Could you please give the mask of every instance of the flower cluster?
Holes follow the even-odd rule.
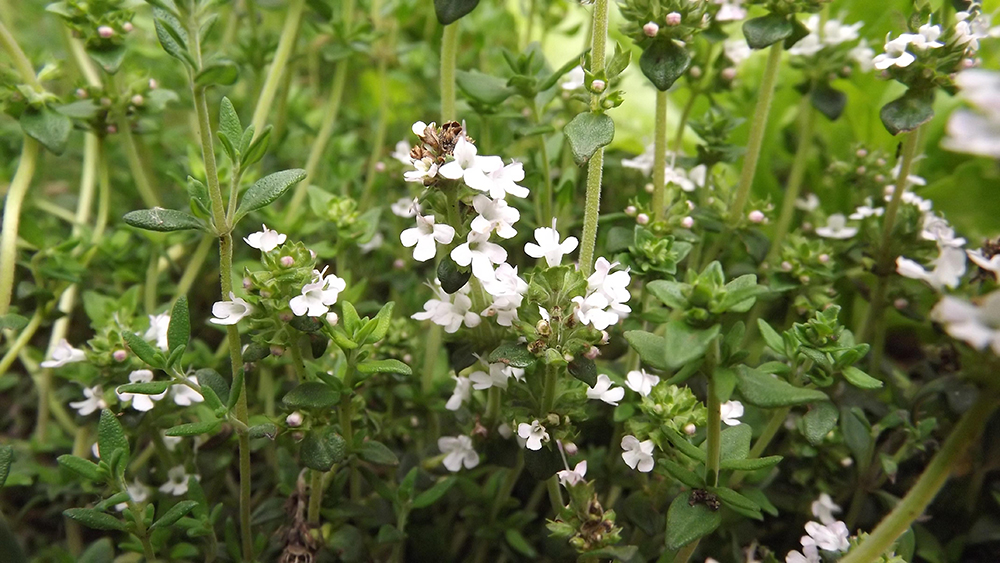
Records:
[[[841,553],[847,551],[850,546],[849,538],[850,533],[845,523],[834,518],[833,514],[842,510],[831,498],[828,494],[822,493],[819,499],[811,504],[811,509],[814,517],[818,518],[819,522],[811,521],[805,524],[806,535],[801,537],[800,541],[802,548],[801,552],[794,550],[788,553],[785,559],[786,563],[820,563],[824,560],[819,552]]]

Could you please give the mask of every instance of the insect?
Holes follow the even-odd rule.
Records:
[[[717,496],[703,489],[693,489],[689,499],[689,506],[694,506],[697,504],[704,504],[713,511],[717,511],[720,507],[720,503]]]

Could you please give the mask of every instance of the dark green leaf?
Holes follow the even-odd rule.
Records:
[[[199,504],[191,500],[186,500],[178,503],[171,508],[149,527],[149,531],[169,527],[176,523],[179,519],[186,515]]]
[[[325,472],[330,470],[334,465],[343,461],[346,454],[346,443],[343,437],[336,433],[330,426],[326,428],[310,430],[302,442],[300,452],[300,459],[305,466],[315,470]]]
[[[128,331],[124,331],[122,336],[131,351],[149,366],[160,369],[165,365],[162,355],[140,336]]]
[[[0,317],[0,330],[12,330],[16,332],[24,329],[30,321],[27,318],[17,314],[9,313]]]
[[[466,285],[471,277],[471,269],[464,271],[460,270],[458,265],[448,255],[441,259],[437,269],[437,277],[441,284],[442,289],[448,294],[453,294]]]
[[[360,458],[371,463],[379,465],[387,465],[391,466],[398,465],[399,461],[397,457],[390,449],[380,442],[374,441],[365,441],[362,445],[358,453]]]
[[[204,228],[203,223],[191,214],[176,210],[155,207],[151,209],[133,211],[124,215],[123,220],[129,225],[141,229],[160,232],[168,232]]]
[[[507,543],[516,551],[529,558],[536,558],[538,555],[536,551],[523,535],[517,530],[509,527],[504,533]]]
[[[165,436],[183,437],[194,436],[202,434],[211,434],[216,432],[221,426],[221,421],[216,420],[208,421],[183,424],[175,426],[166,430]]]
[[[667,91],[689,68],[692,60],[689,52],[683,47],[671,39],[658,36],[643,52],[639,60],[640,67],[643,73],[658,90]]]
[[[285,395],[282,401],[288,409],[328,409],[340,401],[340,393],[324,383],[315,382],[305,382],[294,388]]]
[[[456,83],[459,89],[467,96],[473,100],[486,105],[498,105],[502,103],[509,97],[515,93],[514,89],[507,86],[507,80],[474,70],[469,71],[457,70],[456,75]]]
[[[273,127],[269,125],[264,128],[260,135],[255,138],[253,136],[253,124],[247,127],[241,142],[241,146],[246,146],[242,151],[242,161],[241,165],[244,169],[257,162],[262,159],[267,150],[273,129]]]
[[[390,544],[404,541],[406,538],[406,534],[391,524],[383,524],[379,529],[376,540],[379,544]]]
[[[65,516],[90,528],[108,531],[114,530],[119,531],[127,531],[127,526],[124,522],[109,514],[92,509],[80,508],[71,508],[62,512]]]
[[[804,435],[811,444],[815,446],[821,444],[824,440],[829,432],[836,427],[839,416],[839,411],[833,403],[827,401],[823,401],[812,404],[809,410],[803,418],[803,427]]]
[[[402,375],[412,375],[412,369],[407,365],[399,360],[391,359],[385,359],[383,360],[370,360],[362,362],[356,366],[357,370],[361,373],[366,375],[378,373],[390,373]]]
[[[114,553],[113,544],[110,538],[103,538],[91,544],[77,559],[76,563],[111,563],[114,559]]]
[[[563,131],[568,141],[577,165],[581,165],[585,163],[601,148],[611,143],[614,137],[615,131],[614,122],[611,117],[604,113],[597,113],[588,111],[579,114],[565,126]]]
[[[172,351],[179,347],[188,343],[190,336],[190,318],[189,314],[188,301],[186,296],[180,296],[172,308],[170,321],[168,327],[168,347]]]
[[[257,362],[269,356],[270,354],[270,346],[264,343],[258,342],[251,342],[243,352],[242,357],[244,362]]]
[[[98,430],[98,440],[100,456],[102,460],[109,460],[115,451],[122,451],[126,460],[130,454],[129,445],[124,433],[123,429],[116,416],[111,410],[104,409],[101,413]]]
[[[166,10],[159,8],[154,8],[154,24],[157,37],[162,47],[167,53],[181,61],[189,67],[194,67],[194,60],[188,50],[188,36],[184,27],[174,15]]]
[[[417,495],[411,504],[412,508],[418,509],[432,505],[438,500],[457,482],[457,478],[453,477],[447,477],[436,482],[433,486]]]
[[[237,217],[241,217],[250,212],[269,205],[280,197],[290,188],[305,178],[305,171],[301,169],[292,169],[271,174],[260,179],[251,186],[245,193],[237,211]]]
[[[202,69],[195,77],[195,85],[202,87],[214,85],[222,85],[226,86],[234,84],[237,80],[239,76],[239,68],[233,61],[227,60],[218,60],[207,64]]]
[[[702,357],[705,353],[709,345],[719,334],[721,326],[715,325],[708,329],[701,330],[693,328],[682,321],[672,321],[665,326],[664,340],[665,346],[664,350],[666,365],[671,369],[677,369]]]
[[[86,49],[87,54],[104,69],[107,73],[112,74],[116,73],[121,65],[127,52],[125,45],[118,45],[112,44],[112,45],[96,47],[90,47]]]
[[[26,134],[40,143],[51,152],[60,156],[65,150],[72,127],[72,120],[66,115],[44,106],[39,109],[29,107],[20,116],[20,126]]]
[[[3,487],[9,474],[10,468],[14,459],[14,451],[12,446],[8,445],[0,445],[0,488]]]
[[[709,487],[708,491],[713,494],[726,506],[732,510],[750,518],[758,520],[763,520],[760,507],[753,501],[733,490],[725,487]]]
[[[376,315],[374,319],[375,323],[375,328],[371,334],[366,340],[366,343],[372,343],[379,342],[385,338],[392,321],[392,313],[395,303],[390,301],[383,306]]]
[[[666,280],[656,280],[649,283],[646,287],[648,291],[665,305],[672,309],[685,309],[688,305],[688,301],[683,293],[684,285],[678,282]]]
[[[676,550],[713,532],[721,523],[721,512],[712,510],[704,504],[698,503],[692,506],[689,502],[692,491],[686,491],[677,496],[668,508],[666,531],[666,544],[669,549]]]
[[[663,337],[657,335],[650,332],[639,330],[633,330],[624,332],[624,337],[629,344],[638,354],[642,362],[651,367],[664,370],[669,369],[665,354],[666,348],[666,343]]]
[[[243,133],[243,127],[234,106],[228,97],[223,97],[220,107],[220,111],[219,128],[218,132],[220,136],[228,139],[234,149],[239,149]]]
[[[145,382],[124,384],[115,389],[119,393],[126,393],[148,395],[157,395],[165,392],[173,384],[168,381],[153,381],[151,382]]]
[[[741,365],[736,369],[739,380],[737,386],[740,393],[749,404],[766,408],[771,408],[798,405],[828,400],[827,395],[821,391],[796,387],[781,379],[749,367]]]
[[[249,427],[248,432],[248,436],[252,439],[267,438],[265,439],[273,440],[277,434],[277,426],[272,423],[263,423],[255,425]]]
[[[871,462],[872,452],[874,441],[870,425],[862,410],[856,407],[852,409],[843,408],[841,413],[840,424],[845,443],[851,451],[860,471],[866,470]]]
[[[514,367],[521,368],[525,368],[531,365],[537,358],[527,348],[525,344],[514,342],[505,342],[499,346],[489,355],[489,363],[502,363]]]
[[[813,89],[810,93],[810,100],[813,106],[830,120],[835,122],[841,115],[846,105],[847,99],[846,94],[825,84],[824,84]]]
[[[859,369],[852,366],[845,366],[842,370],[845,379],[854,386],[863,389],[876,389],[883,387],[883,382],[871,376]]]
[[[793,16],[789,18],[793,27],[792,34],[785,38],[783,46],[784,49],[789,49],[811,33],[808,27],[796,18]]]
[[[742,30],[749,46],[753,49],[762,49],[792,36],[795,31],[795,27],[788,17],[771,13],[767,15],[748,20],[743,23]]]
[[[884,126],[892,135],[912,131],[933,118],[934,89],[927,91],[915,91],[911,89],[899,98],[888,103],[880,110],[880,117]]]
[[[698,475],[684,467],[668,459],[663,459],[660,463],[672,477],[681,483],[692,488],[699,488],[704,486],[704,480]]]
[[[720,469],[725,470],[754,471],[771,467],[778,464],[782,460],[782,456],[768,456],[763,458],[735,459],[725,460],[720,463]]]
[[[687,439],[669,427],[663,427],[661,430],[670,442],[680,451],[689,457],[698,461],[704,462],[707,457],[705,451],[687,441]]]
[[[742,460],[748,458],[752,436],[752,430],[750,426],[746,424],[739,424],[739,425],[726,428],[720,434],[720,458],[722,461],[737,460]],[[707,446],[707,440],[703,445]]]
[[[775,352],[784,356],[786,352],[784,340],[780,334],[776,331],[763,319],[758,319],[758,325],[761,335],[764,339],[767,346]]]
[[[479,3],[479,0],[434,0],[434,6],[436,17],[441,25],[448,25],[460,19],[475,9]]]
[[[524,450],[524,457],[525,467],[533,478],[537,480],[542,481],[551,477],[558,471],[564,468],[561,456],[554,448],[543,447],[538,450]]]
[[[228,401],[230,390],[228,382],[217,372],[209,368],[204,368],[196,371],[194,375],[197,379],[198,383],[203,389],[203,394],[208,387],[225,405]]]
[[[598,375],[596,365],[593,360],[581,356],[576,358],[568,364],[568,370],[571,375],[591,387],[596,385]]]

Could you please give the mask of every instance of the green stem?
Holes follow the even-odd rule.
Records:
[[[761,434],[752,447],[748,455],[748,459],[754,459],[759,458],[776,435],[783,425],[790,411],[790,407],[783,407],[774,412]],[[744,472],[734,472],[729,481],[729,488],[735,488],[742,482],[746,475]]]
[[[715,379],[712,375],[708,373],[707,422],[707,440],[706,483],[710,486],[718,486],[719,478],[721,451],[721,404],[718,398]]]
[[[499,388],[494,386],[495,387],[490,387],[487,393],[487,406],[484,419],[491,428],[495,423],[499,414],[501,399],[501,392]]]
[[[0,233],[0,317],[7,314],[11,303],[17,254],[16,246],[22,205],[35,171],[39,149],[38,142],[25,134],[20,161],[17,170],[13,178],[4,203],[2,233]],[[4,31],[0,25],[0,31]]]
[[[850,551],[840,562],[845,563],[867,563],[874,560],[891,548],[894,543],[926,509],[946,482],[953,468],[971,444],[977,440],[997,405],[995,398],[984,390],[969,410],[963,415],[939,451],[901,502],[884,518],[870,535],[856,548]]]
[[[14,66],[24,82],[40,93],[44,90],[37,78],[33,65],[23,52],[13,36],[0,20],[0,45],[8,54]]]
[[[150,245],[152,251],[146,273],[144,292],[144,307],[148,315],[153,315],[157,305],[157,286],[159,270],[158,265],[160,258],[160,248],[158,244]]]
[[[580,249],[580,268],[585,276],[589,276],[593,268],[600,204],[604,149],[602,147],[597,150],[589,162],[588,169],[584,224]],[[608,29],[608,0],[596,0],[593,15],[593,25],[591,37],[591,72],[604,70],[606,45]],[[600,95],[595,93],[592,97],[591,105],[596,108]]]
[[[425,342],[422,373],[421,374],[421,387],[425,396],[433,391],[434,380],[439,352],[442,342],[442,330],[440,326],[436,324],[432,324],[427,330],[427,337]]]
[[[672,150],[675,154],[679,154],[680,152],[686,126],[695,103],[700,93],[698,89],[692,88],[690,95],[682,111],[672,146]],[[711,74],[707,72],[705,74]]]
[[[137,142],[126,116],[120,115],[118,122],[118,130],[124,142],[126,155],[129,167],[138,192],[146,207],[159,207],[161,203],[149,179],[137,146]]]
[[[308,509],[308,522],[311,524],[319,524],[320,520],[320,512],[323,494],[323,472],[315,470],[311,470],[310,491]]]
[[[779,41],[771,46],[763,77],[758,94],[758,100],[751,126],[747,149],[735,198],[731,206],[729,216],[731,224],[741,220],[745,206],[748,201],[760,154],[775,90],[784,42]]]
[[[156,559],[143,518],[144,517],[142,509],[134,502],[129,499],[128,504],[129,509],[136,524],[136,529],[134,534],[140,541],[143,547],[144,558],[147,563],[154,563]],[[125,490],[124,484],[121,484],[121,490]]]
[[[686,545],[679,550],[673,560],[674,563],[687,563],[697,548],[700,542],[700,538]]]
[[[441,115],[442,122],[449,122],[457,119],[456,104],[456,89],[455,78],[458,44],[458,21],[444,27],[442,38],[440,69]]]
[[[297,39],[302,15],[306,0],[291,0],[277,49],[255,109],[252,121],[254,129],[254,138],[259,137],[265,126],[275,96],[281,81]]]
[[[779,256],[782,243],[789,230],[795,210],[795,204],[800,192],[808,159],[812,145],[812,136],[816,113],[813,109],[808,94],[802,96],[799,106],[799,119],[800,125],[799,142],[793,162],[784,196],[780,213],[772,240],[767,262],[772,262]]]
[[[667,144],[667,112],[668,100],[667,91],[656,90],[654,141],[653,185],[652,212],[655,220],[662,220],[667,206],[665,194],[666,189],[665,182],[665,175]],[[683,131],[683,125],[679,128]]]

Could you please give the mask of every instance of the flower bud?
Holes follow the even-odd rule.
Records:
[[[591,348],[585,352],[584,356],[588,359],[593,360],[597,358],[600,354],[600,350],[595,346],[591,346]]]
[[[393,268],[399,270],[403,270],[406,266],[406,262],[402,259],[396,259],[393,263]]]
[[[876,161],[876,165],[881,166],[885,166],[886,164],[886,160],[883,158],[878,158]]]
[[[287,426],[291,428],[295,428],[300,427],[303,421],[303,415],[297,411],[292,413],[287,416],[285,421]]]
[[[696,79],[701,77],[702,75],[702,70],[699,66],[695,65],[694,65],[688,71],[691,77]]]
[[[765,215],[761,211],[757,210],[752,210],[748,215],[748,219],[752,222],[758,224],[763,223],[765,219]]]
[[[293,441],[298,442],[302,441],[304,438],[304,433],[300,431],[296,431],[291,434]]]
[[[626,207],[624,211],[626,215],[631,216],[635,216],[637,212],[637,209],[634,205],[630,205]]]
[[[684,427],[684,431],[688,436],[696,434],[697,428],[693,423],[689,423]]]
[[[558,413],[549,413],[545,420],[547,426],[558,426],[561,422]]]
[[[644,225],[648,224],[649,220],[649,216],[645,213],[639,213],[636,217],[636,222],[640,225]]]
[[[290,322],[294,317],[290,312],[283,312],[278,315],[280,321],[284,323]],[[263,294],[267,292],[261,292],[262,297],[266,297]]]
[[[112,124],[109,124],[106,128],[107,133],[110,134],[116,134],[118,130],[116,125]]]
[[[84,99],[88,97],[88,94],[86,90],[82,88],[78,88],[75,93],[78,98]]]
[[[610,340],[610,336],[608,332],[603,330],[601,332],[602,337],[599,343],[599,344],[604,345],[608,344]]]
[[[134,25],[130,22],[125,22],[122,27],[123,29],[126,33],[131,33],[134,29]]]
[[[644,34],[648,37],[654,37],[658,34],[659,28],[658,24],[654,22],[650,21],[643,26],[643,30]]]
[[[885,181],[885,177],[881,174],[878,174],[873,178],[876,182],[881,183]]]
[[[793,265],[788,261],[783,261],[781,264],[781,269],[786,272],[790,272],[793,268]]]
[[[252,281],[249,277],[245,277],[244,279],[243,277],[242,285],[245,290],[247,290],[251,289],[252,285]]]
[[[339,315],[335,312],[331,311],[325,315],[326,320],[328,324],[332,326],[336,326],[339,321]]]
[[[102,38],[106,39],[111,38],[114,34],[114,29],[109,26],[100,26],[97,30],[98,35]]]
[[[536,324],[536,331],[542,336],[547,336],[551,334],[551,327],[549,322],[543,319]]]
[[[830,261],[830,257],[829,255],[824,253],[825,254],[821,254],[818,258],[819,262],[825,264],[829,262]]]
[[[565,353],[562,358],[567,362],[571,362],[575,359],[573,355],[569,353]]]
[[[862,175],[866,173],[867,170],[865,166],[861,166],[857,167],[856,172],[858,175]]]
[[[403,362],[407,364],[408,364],[412,363],[413,359],[412,355],[408,353],[402,357]]]
[[[281,357],[284,353],[284,348],[273,344],[270,348],[270,355],[277,357]]]
[[[676,26],[681,23],[682,17],[680,13],[676,12],[672,12],[666,15],[665,21],[668,26]]]
[[[565,453],[570,456],[576,455],[578,452],[578,448],[576,444],[572,442],[566,442],[562,444]]]
[[[131,99],[131,101],[132,105],[137,106],[141,106],[143,105],[145,100],[143,96],[139,94],[135,94]]]
[[[868,153],[866,149],[862,148],[856,151],[856,156],[859,158],[864,158],[866,157]]]
[[[909,303],[907,299],[903,298],[899,298],[894,301],[894,307],[898,310],[902,310],[908,307]]]
[[[115,350],[112,355],[113,359],[117,362],[122,362],[126,360],[129,354],[124,350]]]
[[[687,200],[687,202],[686,202],[689,209],[693,211],[695,209],[695,205],[691,200]]]
[[[655,188],[653,184],[652,183],[649,183],[645,184],[644,189],[647,193],[653,193]]]
[[[158,84],[157,80],[153,79],[150,79],[148,83],[149,89],[154,90],[158,88]]]
[[[607,85],[605,81],[599,79],[595,79],[591,84],[591,89],[594,91],[599,93],[604,91]]]
[[[853,459],[850,457],[844,457],[840,462],[841,466],[846,468],[852,466],[853,464]]]
[[[689,216],[687,216],[683,218],[681,222],[681,226],[687,229],[691,229],[694,225],[695,222],[693,218]]]
[[[378,161],[375,166],[376,173],[377,172],[381,173],[386,170],[386,166],[384,162],[380,161]]]
[[[720,74],[723,80],[727,81],[731,81],[735,79],[736,75],[736,69],[733,67],[729,67],[722,70]]]
[[[112,104],[111,98],[104,97],[100,99],[100,104],[104,107],[110,107]]]
[[[809,284],[811,280],[810,276],[806,275],[802,275],[800,278],[800,282],[803,284]]]
[[[281,257],[279,261],[282,267],[290,267],[294,265],[294,257],[285,255]]]

